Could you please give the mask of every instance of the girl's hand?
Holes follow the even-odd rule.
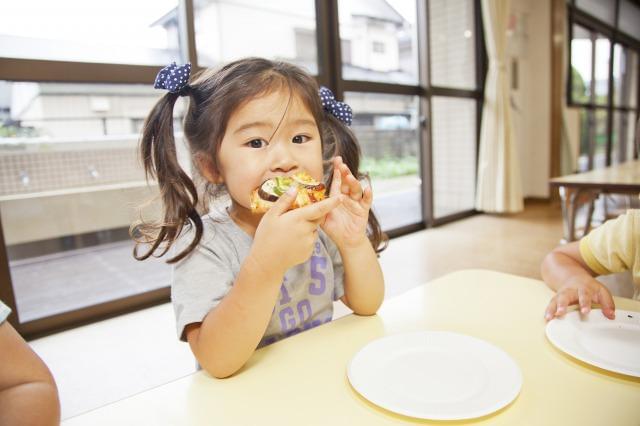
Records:
[[[341,198],[328,198],[319,202],[294,210],[290,210],[291,205],[295,199],[298,190],[297,186],[292,186],[287,192],[280,197],[263,217],[256,230],[249,257],[253,262],[258,264],[265,274],[278,274],[283,275],[290,267],[304,262],[311,256],[317,236],[317,229],[319,224],[324,221],[326,215],[341,202]]]
[[[368,187],[363,190],[361,184],[353,175],[347,166],[343,162],[341,157],[337,156],[334,160],[334,170],[329,199],[343,196],[343,201],[336,208],[330,211],[321,225],[323,229],[340,249],[356,247],[367,240],[366,232],[369,213],[372,202],[372,189]]]
[[[601,283],[593,278],[570,281],[559,288],[556,294],[551,300],[547,307],[544,318],[548,321],[556,317],[560,317],[566,314],[568,306],[579,303],[581,314],[586,314],[590,311],[592,303],[600,303],[604,316],[610,319],[615,319],[615,307],[613,299],[608,289]]]

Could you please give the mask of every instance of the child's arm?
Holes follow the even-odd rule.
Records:
[[[591,308],[591,302],[599,303],[605,316],[611,319],[615,317],[615,308],[613,299],[608,289],[601,283],[594,278],[597,274],[586,264],[579,251],[579,242],[571,242],[571,243],[557,247],[546,256],[541,266],[542,277],[549,287],[557,292],[548,305],[545,314],[545,319],[547,320],[564,315],[568,306],[578,302],[582,313],[588,313]]]
[[[358,315],[372,315],[376,313],[382,302],[384,297],[384,281],[382,272],[375,252],[368,239],[365,239],[358,247],[349,247],[341,249],[340,253],[343,260],[345,278],[344,281],[344,288],[345,294],[340,300]]]
[[[368,187],[363,190],[361,184],[352,174],[349,169],[342,161],[341,157],[336,157],[334,161],[334,171],[330,197],[336,197],[341,195],[345,198],[340,206],[327,215],[323,228],[339,249],[344,267],[344,287],[345,293],[341,300],[358,315],[374,315],[384,299],[384,279],[376,254],[367,237],[366,232],[369,212],[372,202],[372,190]]]
[[[202,367],[215,377],[222,378],[230,376],[242,367],[252,354],[262,338],[270,320],[277,299],[284,274],[291,266],[306,261],[311,254],[317,235],[317,227],[320,220],[339,203],[341,199],[327,199],[306,207],[287,212],[288,208],[295,198],[296,191],[283,195],[263,217],[256,232],[250,253],[244,261],[232,288],[216,307],[204,319],[202,323],[188,325],[186,329],[186,337],[195,356]]]
[[[9,323],[5,322],[0,325],[0,425],[58,425],[60,420],[60,409],[57,389],[53,377],[44,363],[15,330]]]

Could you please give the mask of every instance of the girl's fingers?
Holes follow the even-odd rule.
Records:
[[[342,185],[341,190],[343,194],[348,195],[352,199],[356,201],[360,201],[363,196],[363,192],[362,187],[359,181],[353,175],[348,167],[343,163],[342,163],[339,168],[342,175]]]
[[[290,210],[291,207],[296,198],[298,190],[298,185],[291,185],[288,189],[273,205],[266,214],[270,216],[279,216]]]
[[[371,187],[368,186],[363,189],[363,200],[367,208],[371,207],[373,196]]]
[[[348,195],[355,201],[360,201],[363,197],[363,192],[362,187],[359,181],[351,174],[349,174],[346,179],[346,182],[348,186]]]
[[[341,192],[342,180],[341,174],[339,170],[336,168],[334,168],[333,176],[329,194],[329,197],[335,197],[339,196]]]
[[[297,209],[290,212],[292,214],[297,215],[307,221],[315,223],[316,220],[321,219],[342,202],[342,198],[340,196],[336,197],[331,197]]]
[[[346,166],[339,155],[334,158],[334,166],[336,170],[339,170],[340,179],[336,179],[336,174],[334,171],[334,180],[331,187],[331,193],[332,195],[339,182],[340,192],[346,195],[353,200],[359,202],[364,201],[367,206],[370,206],[372,201],[372,192],[370,188],[364,188],[360,182],[351,172],[347,165]]]

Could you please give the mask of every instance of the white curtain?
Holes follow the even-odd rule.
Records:
[[[489,64],[485,87],[484,100],[481,128],[476,195],[476,209],[480,211],[502,213],[517,212],[523,210],[522,181],[515,138],[511,119],[510,92],[507,70],[507,39],[506,32],[509,16],[510,0],[482,0],[482,13]]]

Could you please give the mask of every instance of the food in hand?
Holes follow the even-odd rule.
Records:
[[[252,213],[264,213],[293,185],[298,185],[298,190],[297,195],[295,200],[292,204],[292,209],[302,207],[324,199],[325,197],[325,184],[315,181],[307,172],[299,172],[289,176],[278,176],[268,179],[252,192],[250,200]]]

